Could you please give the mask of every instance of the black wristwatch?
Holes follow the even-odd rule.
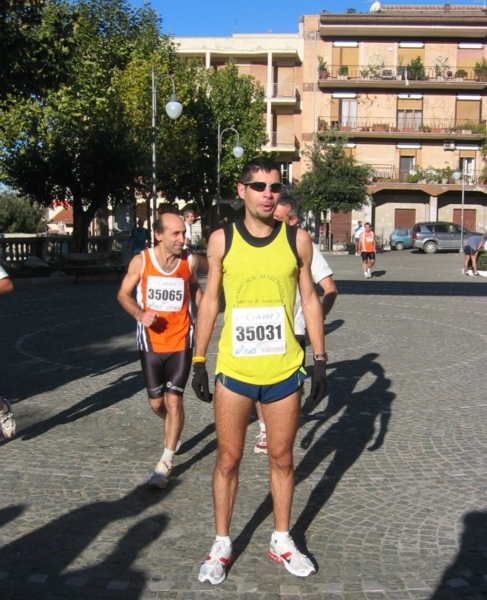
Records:
[[[313,359],[314,361],[319,360],[323,360],[324,362],[328,362],[328,356],[326,352],[323,352],[325,353],[313,355]]]

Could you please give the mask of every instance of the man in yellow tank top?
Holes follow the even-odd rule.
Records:
[[[301,398],[300,387],[305,375],[302,365],[303,352],[294,335],[293,315],[297,283],[300,288],[303,310],[315,359],[310,396],[307,401],[318,403],[326,394],[326,361],[322,310],[311,276],[312,245],[309,233],[275,220],[273,215],[282,190],[279,166],[270,158],[256,158],[245,165],[237,188],[239,197],[245,202],[245,217],[242,221],[215,231],[210,237],[207,252],[209,267],[207,283],[199,308],[197,323],[192,386],[199,399],[211,401],[205,355],[219,310],[221,289],[225,291],[225,313],[217,360],[214,409],[218,448],[213,480],[216,539],[199,573],[199,580],[218,584],[225,580],[227,566],[232,562],[232,547],[229,530],[247,427],[255,402],[260,401],[266,422],[271,491],[274,505],[274,526],[268,555],[296,576],[305,577],[315,572],[316,567],[308,557],[297,550],[289,534],[291,509],[294,486],[293,447],[299,419]]]

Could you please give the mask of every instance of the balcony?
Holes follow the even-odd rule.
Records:
[[[318,73],[318,85],[320,89],[331,89],[352,87],[357,89],[366,88],[371,88],[388,90],[393,89],[401,89],[408,85],[410,92],[414,89],[479,91],[484,89],[487,85],[487,74],[479,75],[474,67],[462,69],[448,68],[442,69],[435,65],[424,66],[424,71],[418,78],[408,67],[356,66],[331,65]]]
[[[271,97],[267,97],[266,100],[271,100],[273,104],[284,105],[289,105],[294,106],[295,104],[300,102],[300,95],[298,90],[296,84],[292,83],[276,83],[271,85]]]
[[[272,132],[271,138],[269,142],[263,149],[265,151],[290,152],[295,153],[299,148],[299,142],[293,133],[283,132]]]
[[[410,120],[402,118],[396,119],[381,119],[377,117],[362,118],[342,117],[337,120],[330,120],[326,117],[318,117],[317,129],[318,133],[330,131],[359,138],[394,138],[394,140],[413,139],[445,140],[445,136],[448,141],[476,142],[485,140],[485,125],[472,122],[461,123],[454,120],[425,119],[408,121]]]

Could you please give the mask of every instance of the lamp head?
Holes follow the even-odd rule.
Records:
[[[244,150],[239,141],[238,140],[233,149],[233,153],[235,157],[235,158],[240,159],[242,156],[244,152]]]
[[[166,112],[169,117],[174,120],[180,116],[182,112],[182,105],[178,100],[176,94],[173,92],[169,101],[166,105]]]
[[[461,173],[458,171],[454,171],[453,173],[453,177],[457,182],[461,177]]]

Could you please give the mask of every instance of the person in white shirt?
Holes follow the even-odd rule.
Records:
[[[359,247],[358,249],[359,239],[361,234],[364,230],[364,226],[363,226],[361,221],[358,221],[358,223],[354,230],[354,236],[355,248],[356,252],[355,254],[356,256],[360,256]]]
[[[317,245],[313,243],[313,253],[311,265],[311,273],[314,283],[320,285],[324,293],[321,303],[324,320],[332,308],[338,295],[336,285],[332,278],[333,272]],[[288,193],[283,192],[274,213],[274,219],[284,222],[292,226],[297,226],[299,222],[299,205],[296,199]],[[305,321],[301,303],[301,297],[298,288],[296,296],[294,315],[294,327],[295,335],[304,351],[305,347]],[[267,443],[265,423],[259,401],[256,406],[260,427],[260,432],[257,437],[257,441],[254,447],[254,453],[260,453],[267,454]]]

